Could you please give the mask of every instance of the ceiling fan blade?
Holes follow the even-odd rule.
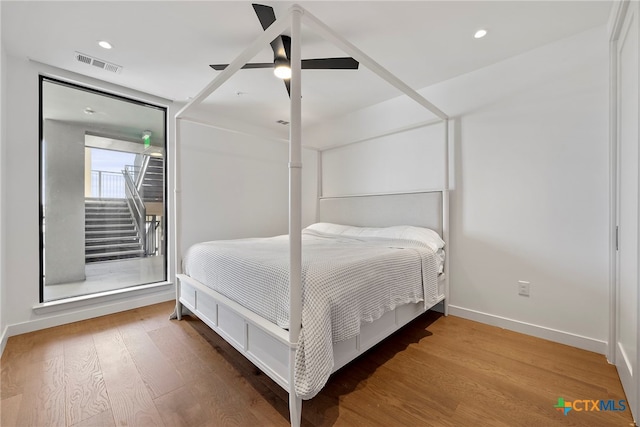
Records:
[[[275,13],[272,7],[264,5],[256,4],[252,4],[254,10],[264,31],[276,20]],[[286,51],[280,35],[270,43],[274,54],[274,58],[282,58],[286,56]]]
[[[255,69],[272,68],[274,67],[274,63],[248,63],[241,67],[243,69]],[[216,70],[220,71],[225,69],[229,64],[213,64],[209,66]]]
[[[303,69],[358,69],[359,62],[354,59],[350,57],[342,57],[338,58],[330,58],[308,59],[302,60],[301,67]]]
[[[289,58],[288,51],[284,42],[284,36],[279,36],[270,43],[270,44],[274,53],[274,58]]]
[[[285,85],[287,92],[289,96],[289,98],[291,97],[290,80],[291,79],[283,79],[283,81]]]
[[[269,6],[257,4],[252,4],[252,6],[264,30],[265,30],[276,20],[275,13],[273,8]]]
[[[281,35],[279,38],[281,39],[286,59],[290,60],[291,56],[291,39],[290,37],[285,35]]]

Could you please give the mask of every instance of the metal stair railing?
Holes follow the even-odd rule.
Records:
[[[91,170],[91,193],[92,197],[103,198],[125,198],[124,181],[121,173],[97,170]]]
[[[138,191],[141,189],[150,161],[151,157],[147,155],[144,155],[142,163],[140,167],[139,173],[136,178],[135,184]]]
[[[135,220],[134,222],[136,226],[143,248],[145,254],[147,254],[146,217],[146,209],[137,187],[133,179],[130,174],[128,166],[122,171],[125,181],[126,199],[130,210]]]

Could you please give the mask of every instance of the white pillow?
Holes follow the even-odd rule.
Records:
[[[306,228],[312,231],[321,233],[347,236],[350,237],[371,237],[395,239],[414,240],[421,242],[427,245],[435,251],[444,247],[445,243],[435,231],[428,228],[402,225],[401,226],[381,227],[359,227],[328,223],[315,223]]]

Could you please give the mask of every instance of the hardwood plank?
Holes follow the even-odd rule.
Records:
[[[17,419],[17,426],[50,426],[54,427],[66,425],[65,414],[64,385],[64,361],[62,355],[48,360],[30,363],[27,370],[23,394]]]
[[[25,353],[15,349],[19,344],[18,340],[11,340],[12,336],[8,341],[8,343],[0,361],[0,399],[5,399],[22,394],[24,390],[24,386],[28,361]],[[13,343],[17,345],[14,347]]]
[[[182,337],[190,342],[197,356],[208,366],[213,367],[218,380],[226,382],[229,387],[241,390],[243,395],[245,395],[246,407],[260,419],[268,420],[271,425],[280,425],[283,421],[288,422],[288,395],[283,389],[264,374],[230,345],[200,321],[187,316],[182,323],[189,325]]]
[[[1,399],[2,425],[110,426],[121,425],[197,425],[288,426],[288,394],[243,357],[199,320],[186,316],[183,321],[168,321],[167,316],[173,309],[173,301],[11,338],[0,361],[2,370]],[[601,355],[458,318],[428,312],[330,377],[326,386],[315,398],[303,403],[303,426],[353,426],[396,425],[453,427],[474,425],[505,426],[632,426],[631,412],[572,411],[566,417],[554,408],[559,396],[567,400],[588,399],[625,399],[615,370]]]
[[[118,327],[126,347],[142,379],[150,391],[152,398],[156,398],[181,387],[185,384],[183,379],[177,371],[174,365],[167,360],[164,353],[159,350],[140,323],[136,321],[134,322],[125,324]]]
[[[49,360],[63,355],[63,344],[61,337],[65,336],[65,326],[57,328],[50,328],[26,334],[29,341],[28,360],[31,362],[35,362]]]
[[[91,333],[79,336],[64,341],[65,378],[66,418],[68,424],[73,425],[110,409],[106,388]]]
[[[195,397],[206,411],[205,417],[210,420],[212,425],[257,426],[263,423],[261,419],[257,417],[250,411],[244,386],[238,387],[238,382],[228,382],[216,375],[209,375],[190,385],[190,389]]]
[[[173,313],[175,306],[175,301],[169,301],[151,306],[149,310],[145,307],[134,311],[138,317],[137,320],[141,324],[145,331],[150,332],[160,328],[174,325],[168,317]]]
[[[7,426],[5,427],[17,426],[18,413],[20,406],[22,398],[21,394],[17,395],[0,400],[0,426]]]
[[[4,352],[0,361],[0,398],[4,399],[24,392],[24,384],[28,368],[31,363],[49,360],[62,355],[63,351],[63,347],[60,337],[64,336],[66,330],[63,326],[29,333],[9,338]]]
[[[246,359],[242,357],[233,349],[233,360],[228,359],[220,347],[214,346],[190,329],[189,323],[200,323],[187,321],[178,323],[187,326],[188,330],[163,329],[166,338],[173,337],[170,341],[163,341],[156,333],[150,333],[157,341],[162,348],[173,348],[172,357],[176,365],[185,379],[193,379],[196,384],[190,387],[203,406],[210,410],[210,417],[227,422],[239,418],[238,413],[231,418],[226,409],[219,409],[223,405],[234,411],[249,412],[242,415],[250,425],[252,419],[260,420],[260,424],[277,425],[287,425],[288,408],[285,393],[284,400],[269,392],[261,383],[262,378],[256,378],[256,368],[251,364],[253,372],[248,375],[238,369],[236,363],[247,363]],[[229,345],[216,335],[220,345]],[[282,389],[276,385],[282,394]],[[178,348],[185,351],[176,351]],[[266,376],[260,375],[270,381]]]
[[[129,324],[135,321],[135,315],[132,310],[109,315],[102,316],[95,318],[86,320],[79,322],[85,330],[92,332],[94,335],[100,332],[104,332],[111,331],[118,328],[119,326]]]
[[[117,425],[129,425],[162,426],[163,422],[143,381],[117,329],[110,329],[94,334],[94,340],[108,395],[113,417]]]
[[[68,424],[69,426],[76,427],[116,427],[112,412],[111,410],[108,410],[92,416],[92,417],[85,419],[75,424]]]
[[[207,416],[207,412],[202,407],[191,391],[189,387],[184,386],[154,400],[160,414],[166,426],[179,427],[197,427],[211,425],[215,421]]]
[[[619,383],[614,366],[606,363],[606,359],[603,355],[552,342],[483,324],[474,323],[465,330],[465,341],[475,337],[472,345],[525,363],[533,364],[547,370],[561,370],[567,375],[596,383],[603,387],[618,389]],[[453,324],[465,319],[451,318]],[[503,345],[506,341],[510,345]]]

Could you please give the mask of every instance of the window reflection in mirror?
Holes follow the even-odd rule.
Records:
[[[41,111],[40,133],[41,279],[41,302],[50,301],[116,290],[146,284],[166,281],[166,202],[165,198],[166,168],[166,109],[42,77],[40,81]]]

